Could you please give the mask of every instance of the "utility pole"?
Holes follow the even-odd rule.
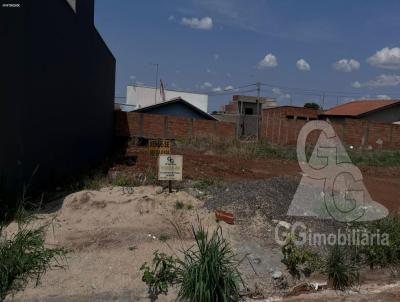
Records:
[[[256,134],[257,140],[258,142],[259,138],[259,114],[260,116],[259,109],[259,102],[261,90],[261,83],[259,82],[256,83],[257,89],[257,96],[256,103],[257,109],[256,107],[257,119],[257,124],[256,122],[257,130]]]
[[[157,97],[158,81],[159,65],[158,63],[153,63],[150,65],[156,66],[156,73],[155,86],[155,90],[154,101],[156,105],[157,102]]]

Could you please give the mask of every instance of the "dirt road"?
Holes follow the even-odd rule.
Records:
[[[286,176],[293,177],[300,177],[302,172],[297,162],[292,160],[283,160],[271,159],[265,160],[249,159],[234,157],[227,157],[213,154],[208,151],[202,152],[189,150],[175,149],[174,154],[184,154],[184,175],[185,179],[207,179],[212,178],[227,181],[258,179],[268,179],[274,177]],[[384,205],[392,212],[398,212],[400,209],[400,167],[371,167],[361,166],[360,169],[363,175],[364,183],[373,199]],[[157,159],[149,156],[146,148],[135,147],[128,150],[128,154],[132,156],[137,156],[137,164],[131,167],[120,165],[114,167],[115,170],[124,171],[128,173],[132,173],[143,172],[150,167],[155,172],[157,168]]]

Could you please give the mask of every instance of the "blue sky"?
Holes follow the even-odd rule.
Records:
[[[305,101],[321,102],[325,91],[324,104],[325,108],[354,99],[363,98],[400,98],[400,14],[400,1],[396,0],[296,0],[117,0],[96,0],[96,26],[117,60],[116,96],[125,96],[126,85],[133,82],[155,86],[155,68],[151,63],[160,63],[160,77],[170,89],[210,92],[209,109],[214,111],[230,100],[233,93],[255,94],[255,86],[240,88],[237,92],[232,89],[262,81],[262,95],[276,97],[281,105],[290,104],[303,105]]]

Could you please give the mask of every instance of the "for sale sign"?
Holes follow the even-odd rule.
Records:
[[[159,168],[158,179],[161,180],[172,180],[181,181],[182,179],[183,157],[182,155],[160,155],[159,158]]]

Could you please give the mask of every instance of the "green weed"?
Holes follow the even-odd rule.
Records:
[[[358,165],[375,166],[400,166],[400,151],[396,150],[395,151],[389,150],[384,150],[380,151],[350,151],[349,154],[351,158],[353,163]]]
[[[321,263],[319,256],[315,253],[303,247],[298,246],[294,243],[296,238],[289,237],[285,245],[282,246],[282,250],[283,258],[281,261],[285,265],[289,272],[293,277],[300,279],[301,275],[308,276],[320,268],[322,264]]]
[[[47,270],[62,267],[61,261],[66,254],[66,250],[59,248],[47,248],[44,241],[46,228],[44,226],[33,230],[25,228],[20,228],[17,233],[10,238],[6,238],[2,228],[0,228],[0,293],[0,301],[2,301],[10,294],[14,294],[19,291],[24,289],[29,280],[35,280],[37,284],[43,275]]]
[[[111,181],[111,185],[113,186],[126,187],[134,187],[139,185],[138,180],[137,182],[134,178],[125,176],[123,175],[118,175],[116,178]]]
[[[196,301],[201,302],[224,301],[240,301],[239,289],[239,285],[241,281],[241,276],[237,268],[238,263],[228,241],[223,236],[220,227],[211,234],[200,225],[196,231],[192,226],[192,231],[195,237],[196,244],[196,248],[184,251],[184,257],[180,264],[178,272],[180,287],[178,292],[178,296],[181,301]]]
[[[151,301],[155,301],[160,294],[167,295],[169,286],[170,286],[176,283],[178,278],[177,267],[178,260],[174,257],[155,251],[153,255],[152,265],[151,266],[147,263],[144,263],[140,269],[143,273],[142,281],[146,283],[149,289],[148,290]]]
[[[175,209],[178,210],[184,209],[185,205],[184,203],[180,201],[176,201],[175,205]]]
[[[181,251],[183,255],[182,259],[177,258],[156,252],[154,253],[153,264],[151,268],[146,262],[141,269],[144,272],[142,280],[148,285],[150,296],[153,302],[157,299],[159,294],[167,294],[169,286],[178,285],[178,301],[185,301],[208,302],[221,301],[232,302],[240,300],[239,289],[239,285],[242,279],[237,267],[239,263],[236,259],[236,256],[232,250],[228,241],[223,237],[221,228],[219,228],[210,235],[200,223],[198,230],[192,227],[192,232],[196,242],[194,247]]]
[[[170,239],[170,236],[167,234],[162,234],[159,236],[159,240],[162,242],[165,242]]]
[[[328,282],[333,289],[338,290],[345,290],[355,285],[359,280],[359,274],[358,267],[351,259],[350,254],[346,247],[335,245],[329,249],[323,272],[328,276]]]

